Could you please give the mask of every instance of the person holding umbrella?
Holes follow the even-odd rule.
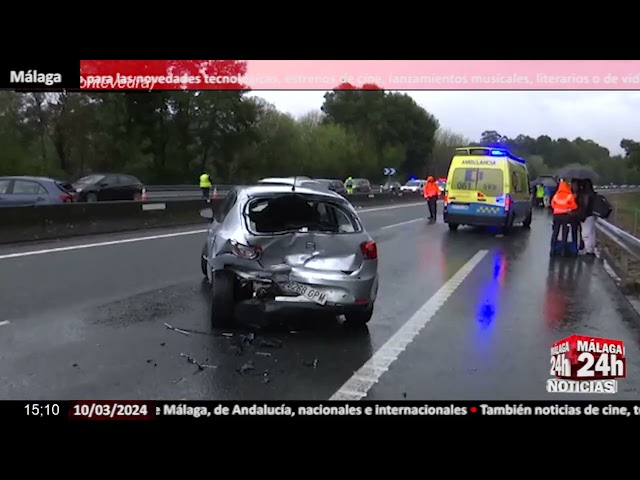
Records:
[[[584,252],[586,255],[595,256],[596,236],[596,221],[593,210],[594,201],[596,194],[593,187],[593,183],[590,179],[586,179],[581,182],[581,188],[578,195],[578,202],[581,214],[581,231],[584,244]]]
[[[571,178],[578,205],[578,209],[576,215],[579,222],[581,240],[580,245],[584,251],[590,255],[595,255],[595,218],[593,215],[593,208],[595,196],[595,192],[593,188],[593,182],[597,181],[598,175],[590,167],[581,165],[567,166],[558,173],[565,178]]]
[[[575,214],[578,210],[578,206],[575,195],[566,181],[560,180],[557,192],[552,199],[551,204],[553,211],[553,225],[551,243],[551,256],[553,256],[559,246],[563,256],[568,256],[573,254],[577,254],[578,249],[577,230],[577,224]],[[571,246],[568,242],[569,230],[571,230],[572,241]],[[561,241],[558,245],[558,234],[561,233]]]
[[[544,187],[544,192],[543,203],[545,208],[549,208],[551,203],[551,199],[553,195],[553,191],[552,187],[548,184],[547,183]]]

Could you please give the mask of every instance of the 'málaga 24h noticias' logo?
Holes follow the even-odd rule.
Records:
[[[551,348],[551,364],[550,373],[554,378],[547,380],[547,391],[551,393],[606,393],[613,394],[618,391],[617,378],[626,378],[626,365],[625,350],[623,342],[619,340],[572,335],[553,344]]]

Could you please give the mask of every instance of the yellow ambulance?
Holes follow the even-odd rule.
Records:
[[[494,226],[501,227],[504,233],[508,233],[514,225],[520,223],[526,228],[531,227],[533,206],[531,196],[528,171],[525,161],[513,155],[503,148],[481,147],[458,147],[450,164],[444,196],[444,221],[453,232],[461,225],[476,226]]]

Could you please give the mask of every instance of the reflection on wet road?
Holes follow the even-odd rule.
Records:
[[[628,378],[620,382],[619,398],[638,398],[640,363],[640,321],[596,259],[548,259],[550,220],[545,216],[535,217],[531,230],[518,229],[507,238],[488,231],[463,229],[451,234],[444,224],[410,220],[426,217],[425,205],[363,212],[362,219],[379,244],[381,286],[374,316],[367,331],[345,331],[338,322],[315,318],[267,318],[250,311],[240,311],[241,325],[233,331],[210,331],[206,290],[197,262],[204,235],[199,233],[39,255],[0,259],[0,378],[0,398],[43,399],[63,398],[232,399],[328,399],[359,374],[361,393],[371,399],[538,399],[563,398],[545,393],[545,383],[549,375],[549,350],[552,343],[573,333],[625,340]],[[363,367],[382,357],[379,352],[391,352],[383,370],[364,372]],[[100,241],[129,237],[101,237]],[[590,398],[576,394],[568,398]]]

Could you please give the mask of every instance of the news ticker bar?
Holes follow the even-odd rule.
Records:
[[[9,62],[0,66],[0,88],[35,90],[57,90],[61,89],[97,91],[214,90],[323,90],[362,88],[397,90],[637,90],[640,85],[640,60],[559,61],[531,60],[512,61],[502,60],[362,60],[58,60],[54,61],[31,61]]]
[[[172,420],[180,419],[211,420],[237,417],[266,417],[299,418],[324,416],[337,417],[446,417],[450,416],[467,417],[498,416],[612,416],[632,418],[640,418],[640,402],[615,401],[611,402],[603,401],[586,402],[582,401],[552,402],[541,401],[517,402],[506,402],[490,401],[472,402],[440,401],[436,402],[422,401],[394,401],[384,402],[368,401],[352,402],[286,402],[268,401],[264,402],[202,401],[141,401],[84,400],[80,401],[38,401],[30,402],[0,401],[0,414],[6,419],[56,420],[61,421],[104,420]]]

